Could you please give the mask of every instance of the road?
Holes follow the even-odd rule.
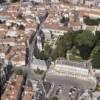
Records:
[[[37,36],[38,36],[41,30],[41,27],[44,21],[45,21],[48,16],[48,12],[46,12],[45,15],[41,16],[38,16],[39,18],[40,23],[38,24],[37,25],[36,32],[34,34],[34,31],[29,40],[30,43],[29,44],[29,57],[28,55],[29,59],[28,57],[29,67],[31,64],[33,59],[34,53],[34,49],[36,45]]]

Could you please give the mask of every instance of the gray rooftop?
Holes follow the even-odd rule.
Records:
[[[8,18],[4,16],[0,16],[1,21],[2,20],[6,20]]]
[[[96,0],[96,2],[100,3],[100,0]]]
[[[32,64],[41,65],[42,66],[46,66],[45,60],[35,59],[34,58]]]
[[[67,65],[76,67],[85,68],[86,68],[86,69],[90,67],[90,64],[89,63],[81,62],[77,62],[65,60],[56,60],[56,63],[55,64]]]

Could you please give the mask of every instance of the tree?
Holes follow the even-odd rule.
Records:
[[[79,51],[74,45],[73,48],[71,50],[72,55],[79,55]]]
[[[55,96],[50,99],[51,100],[57,100],[59,99]]]
[[[100,70],[100,44],[97,44],[93,50],[91,56],[92,60],[91,63],[92,61],[92,66],[95,68],[99,68]]]
[[[12,3],[15,3],[21,1],[19,0],[11,0]]]
[[[23,25],[21,25],[17,27],[19,28],[17,29],[21,30],[25,30],[25,26]]]
[[[75,40],[77,46],[81,46],[86,45],[90,47],[92,47],[94,45],[96,38],[95,40],[95,36],[90,32],[92,31],[88,31],[86,30],[81,33],[83,34],[78,34],[78,35]]]
[[[84,19],[84,23],[87,25],[99,25],[100,22],[99,21],[100,19],[91,19],[90,17],[86,16]]]
[[[47,43],[44,47],[44,51],[47,52],[47,53],[50,57],[52,49],[50,45],[48,44]]]
[[[42,60],[47,60],[49,57],[48,53],[44,51],[41,51],[38,55],[37,59],[38,58]]]
[[[61,23],[64,23],[65,21],[65,17],[62,17],[60,20]]]
[[[23,75],[24,73],[22,69],[17,69],[16,72],[17,75]]]
[[[69,18],[62,16],[61,20],[60,18],[60,23],[65,24],[63,25],[67,25],[69,21]]]
[[[73,31],[69,32],[70,36],[72,39],[72,45],[75,46],[75,39],[77,35],[83,33],[83,30],[79,30],[77,31]]]
[[[51,56],[52,60],[56,60],[56,58],[61,57],[65,57],[66,56],[66,52],[64,48],[65,47],[59,46],[60,47],[57,46],[52,52]]]
[[[34,54],[37,59],[46,60],[48,60],[51,55],[52,49],[50,45],[48,44],[47,43],[44,47],[44,50],[40,51],[36,50],[33,50],[36,52]]]
[[[77,48],[78,48],[80,52],[80,56],[84,59],[88,59],[90,56],[92,49],[94,46],[96,39],[94,35],[89,31],[85,30],[87,31],[83,31],[82,33],[77,35],[75,39],[75,44]]]
[[[100,69],[100,44],[98,45],[94,48],[94,49],[92,53],[92,64],[94,68],[96,68]]]
[[[100,44],[97,44],[92,51],[91,56],[92,58],[94,54],[95,55],[100,49]]]
[[[71,33],[66,33],[58,39],[57,44],[58,48],[60,46],[61,48],[61,45],[64,49],[68,50],[71,49],[72,45],[72,38],[70,34]]]
[[[96,31],[95,36],[96,34],[96,42],[100,44],[100,31]]]
[[[18,13],[17,18],[20,19],[25,20],[25,16],[24,18],[22,13]]]
[[[0,3],[3,3],[7,0],[0,0]]]
[[[54,60],[58,57],[66,57],[66,54],[67,50],[70,50],[72,46],[72,38],[70,34],[71,33],[65,33],[63,36],[59,37],[59,38],[56,43],[56,48],[53,50],[52,55],[52,59]]]

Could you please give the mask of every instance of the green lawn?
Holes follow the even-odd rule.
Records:
[[[70,55],[69,58],[70,60],[75,61],[82,61],[82,58],[78,56],[74,55]]]

